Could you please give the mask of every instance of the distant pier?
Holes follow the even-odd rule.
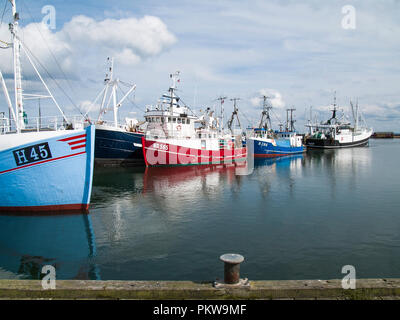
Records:
[[[371,138],[378,139],[385,139],[400,138],[400,133],[388,132],[375,132],[371,137]]]

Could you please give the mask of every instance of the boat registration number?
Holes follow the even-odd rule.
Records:
[[[152,146],[153,148],[166,151],[168,150],[168,145],[165,144],[155,143]]]
[[[43,143],[31,146],[16,150],[13,151],[14,158],[17,166],[25,165],[27,164],[52,158],[52,155],[49,146],[47,142],[46,142],[44,143]]]

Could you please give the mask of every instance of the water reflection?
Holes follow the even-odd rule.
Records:
[[[275,158],[256,158],[254,163],[256,176],[260,187],[261,196],[264,198],[271,192],[274,181],[279,180],[279,186],[287,186],[290,194],[293,194],[297,177],[301,177],[304,164],[304,158],[302,154],[297,155]]]
[[[369,212],[371,204],[363,208],[363,215],[356,215],[365,200],[364,194],[375,195],[368,187],[377,179],[377,165],[371,170],[371,148],[320,151],[314,150],[306,154],[272,159],[256,159],[252,175],[238,175],[237,166],[231,165],[164,168],[98,168],[95,172],[91,210],[91,215],[52,216],[44,217],[0,216],[0,278],[21,277],[39,279],[42,265],[51,264],[57,266],[57,279],[99,279],[101,274],[102,279],[139,279],[206,280],[214,277],[220,253],[232,250],[243,252],[248,258],[247,271],[254,279],[277,278],[315,278],[320,274],[310,272],[310,265],[325,266],[324,260],[336,267],[336,258],[348,244],[348,232],[340,231],[349,223],[358,230],[361,220],[365,229],[373,233],[377,223],[373,220],[376,209]],[[388,212],[396,206],[389,194],[399,186],[396,178],[388,190],[370,201],[377,206],[389,202]],[[360,229],[358,235],[361,245],[365,231]],[[349,247],[347,252],[354,253],[354,247]],[[382,155],[378,161],[390,158]],[[394,225],[389,221],[389,229]]]
[[[56,279],[99,279],[99,272],[93,260],[96,253],[95,239],[91,221],[91,216],[86,214],[54,216],[25,216],[24,215],[12,216],[0,215],[0,278],[8,278],[12,277],[34,279],[40,279],[44,276],[41,272],[43,265],[53,265],[56,269]]]

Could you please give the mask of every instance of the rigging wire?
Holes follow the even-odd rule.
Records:
[[[283,122],[281,120],[274,111],[272,108],[271,111],[275,117],[278,122],[278,123],[283,125]]]
[[[240,114],[246,119],[249,125],[252,125],[252,123],[247,117],[245,114],[246,113],[244,113],[240,110],[239,109]]]
[[[60,85],[56,80],[49,72],[46,68],[40,61],[26,45],[21,39],[18,40],[20,40],[22,44],[29,53],[43,69],[45,71],[49,78],[51,78],[59,89],[61,90],[71,103],[76,110],[81,114],[84,119],[88,120],[87,116],[82,113],[79,107],[77,107],[73,100],[71,98],[66,92]]]
[[[34,23],[34,24],[42,39],[50,53],[56,64],[58,68],[61,72],[71,91],[74,93],[74,90],[69,80],[58,61],[45,38],[40,30],[40,29],[37,24],[38,23]],[[28,7],[25,3],[25,1],[21,1],[23,5],[28,13],[32,21],[35,22],[34,18],[30,11]]]
[[[130,96],[131,95],[127,96],[127,98],[132,105],[144,113],[145,113],[145,110],[140,108],[133,100],[131,100]],[[125,91],[124,93],[124,91],[118,84],[118,88],[119,88],[125,97],[126,93]],[[120,82],[121,84],[125,84],[126,86],[126,83],[123,83],[121,80]],[[131,86],[132,88],[132,85],[128,85]]]
[[[2,25],[4,16],[6,11],[7,7],[8,0],[5,0],[5,4],[2,14],[0,23],[0,27]]]

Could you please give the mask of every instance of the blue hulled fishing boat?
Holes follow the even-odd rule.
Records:
[[[305,151],[302,141],[302,137],[297,134],[294,128],[293,111],[296,109],[287,109],[287,121],[285,130],[280,129],[279,131],[273,131],[271,123],[270,114],[271,106],[267,104],[267,97],[263,96],[264,101],[262,114],[260,123],[258,128],[252,128],[248,134],[248,139],[247,143],[254,143],[254,157],[266,158],[271,157],[285,156],[289,155],[300,154]],[[289,118],[289,111],[290,113],[290,121]]]
[[[84,128],[82,119],[74,122],[66,117],[38,71],[31,57],[31,52],[18,35],[18,26],[19,16],[16,10],[15,0],[11,0],[13,21],[9,24],[13,43],[7,43],[3,49],[13,48],[14,81],[15,85],[15,105],[12,104],[4,79],[0,70],[0,80],[9,110],[9,119],[5,115],[5,111],[0,114],[0,212],[36,212],[47,211],[53,213],[61,211],[84,211],[88,210],[91,195],[93,171],[95,129],[93,125]],[[28,99],[52,99],[62,116],[62,120],[58,122],[56,117],[50,117],[54,121],[46,123],[45,118],[27,119],[23,106],[23,100]],[[22,90],[21,64],[20,60],[21,48],[47,91],[47,95],[29,94]]]

